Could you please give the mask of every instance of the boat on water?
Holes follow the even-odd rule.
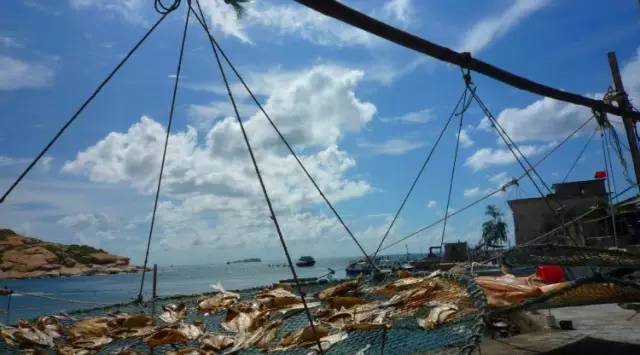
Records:
[[[296,262],[296,266],[301,267],[310,267],[314,265],[315,265],[315,259],[311,256],[303,256],[299,258],[300,259]]]
[[[259,262],[263,261],[259,258],[246,258],[248,259],[244,259],[232,261],[227,261],[227,264],[244,263],[252,263]]]

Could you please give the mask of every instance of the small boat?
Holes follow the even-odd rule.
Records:
[[[300,267],[310,267],[316,264],[314,263],[316,262],[314,258],[310,256],[303,256],[299,258],[299,259],[296,263],[297,266]]]

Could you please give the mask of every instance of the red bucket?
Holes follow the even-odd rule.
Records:
[[[549,284],[562,282],[565,281],[565,277],[564,270],[561,266],[557,265],[539,265],[536,269],[536,276],[545,283]]]

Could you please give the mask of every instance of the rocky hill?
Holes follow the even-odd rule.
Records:
[[[129,264],[129,258],[112,255],[103,250],[84,245],[68,245],[52,243],[37,239],[20,235],[9,229],[0,229],[0,279],[13,278],[26,278],[105,274],[112,274],[126,272],[138,272],[142,267]]]

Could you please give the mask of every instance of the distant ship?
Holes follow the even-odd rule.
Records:
[[[296,263],[297,266],[300,267],[310,267],[316,264],[314,263],[316,262],[314,258],[310,256],[303,256],[299,258],[299,259]]]
[[[244,263],[250,263],[257,262],[261,262],[261,259],[259,258],[246,258],[248,259],[244,259],[232,261],[228,261],[227,264]]]

